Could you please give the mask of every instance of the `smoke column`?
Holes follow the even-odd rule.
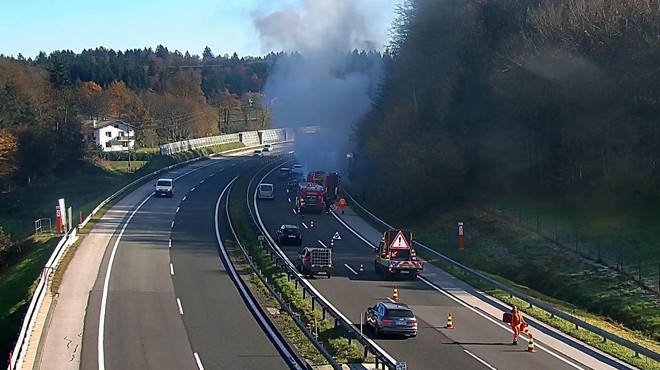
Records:
[[[309,170],[339,171],[344,174],[347,163],[346,154],[351,151],[349,140],[354,125],[370,108],[372,94],[380,79],[381,61],[377,55],[369,59],[371,64],[366,72],[351,71],[349,67],[350,52],[355,49],[360,51],[380,50],[388,41],[377,35],[387,33],[379,27],[379,21],[393,12],[394,0],[302,0],[300,8],[291,7],[267,14],[253,12],[253,22],[259,33],[263,51],[281,50],[294,55],[279,57],[276,61],[264,88],[264,94],[272,115],[273,127],[284,127],[321,126],[321,133],[307,136],[306,140],[296,140],[295,155]]]

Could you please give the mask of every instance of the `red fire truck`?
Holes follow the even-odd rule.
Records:
[[[375,259],[375,271],[382,274],[385,279],[391,276],[406,276],[414,279],[423,269],[423,263],[418,260],[412,240],[412,232],[408,230],[397,230],[393,229],[384,232],[383,237],[379,245],[378,253]]]
[[[325,175],[325,171],[312,171],[308,173],[307,178],[307,182],[310,182],[315,183],[322,186],[324,182]]]
[[[298,189],[298,194],[296,198],[296,205],[298,212],[303,213],[311,211],[314,212],[322,212],[324,208],[323,198],[324,190],[323,186],[312,182],[304,182],[299,184]]]

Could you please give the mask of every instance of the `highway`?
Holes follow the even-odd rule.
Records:
[[[322,278],[309,280],[311,284],[343,313],[359,325],[361,313],[368,307],[380,300],[387,300],[392,294],[394,286],[398,287],[400,302],[410,304],[419,320],[419,332],[416,338],[403,339],[397,338],[382,338],[375,341],[397,360],[406,362],[409,369],[508,369],[519,368],[542,369],[588,369],[589,367],[555,353],[540,350],[535,353],[527,353],[527,342],[521,339],[518,346],[511,346],[511,333],[493,322],[493,318],[487,319],[484,314],[460,304],[448,294],[444,294],[417,279],[404,281],[385,281],[373,271],[374,252],[370,246],[350,232],[331,215],[319,214],[307,214],[302,216],[293,212],[293,195],[286,192],[286,180],[277,178],[274,171],[262,181],[275,184],[276,200],[258,200],[258,213],[271,236],[275,239],[275,231],[283,222],[300,226],[303,235],[304,245],[327,246],[335,233],[339,232],[341,240],[335,242],[333,257],[335,271],[331,279]],[[300,247],[282,246],[283,250],[293,262]],[[446,329],[447,316],[451,311],[456,329]],[[364,274],[358,274],[361,263],[364,267]],[[250,191],[260,182],[258,177]]]
[[[247,167],[266,160],[239,156],[204,160],[161,176],[175,178],[174,198],[147,197],[131,211],[123,227],[118,229],[108,245],[94,289],[90,294],[85,320],[81,368],[137,369],[254,368],[284,369],[297,368],[283,359],[281,352],[264,332],[263,323],[257,321],[237,289],[222,260],[214,220],[216,202],[230,181]],[[153,182],[141,187],[147,193]]]

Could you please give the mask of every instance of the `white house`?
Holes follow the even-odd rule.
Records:
[[[112,151],[125,151],[134,149],[135,141],[135,127],[120,120],[113,120],[99,121],[93,120],[89,122],[92,133],[91,135],[96,146],[107,152]]]

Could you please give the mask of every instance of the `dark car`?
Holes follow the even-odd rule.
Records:
[[[277,231],[276,235],[278,244],[281,245],[286,245],[286,244],[299,246],[302,245],[302,235],[299,228],[295,225],[283,224]]]
[[[302,174],[291,173],[288,180],[287,186],[290,188],[297,188],[300,182],[304,182],[305,178]]]
[[[401,303],[395,303],[386,301],[382,301],[371,307],[367,308],[365,315],[365,323],[373,327],[376,335],[387,334],[403,335],[413,337],[417,336],[417,332],[418,326],[416,317],[408,305]]]

